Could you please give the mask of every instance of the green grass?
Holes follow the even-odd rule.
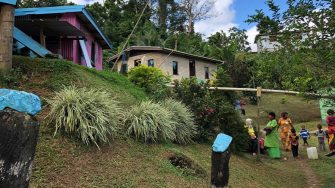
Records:
[[[264,125],[268,122],[267,114],[272,111],[276,113],[277,119],[280,118],[280,114],[283,112],[289,112],[289,117],[293,120],[293,124],[298,123],[305,122],[316,121],[320,120],[320,112],[319,105],[318,101],[314,100],[307,101],[307,100],[301,97],[296,96],[292,95],[276,94],[263,94],[261,99],[260,106],[260,115],[259,124]],[[246,107],[246,117],[251,118],[257,121],[257,105],[248,104]]]
[[[30,187],[147,187],[208,187],[210,182],[211,144],[193,144],[185,146],[176,145],[172,143],[152,144],[144,144],[122,136],[116,137],[110,144],[102,145],[100,151],[95,147],[89,147],[60,135],[53,137],[53,129],[42,123],[36,153]],[[144,92],[128,81],[125,77],[118,74],[105,71],[100,72],[61,60],[37,59],[15,56],[13,61],[15,68],[10,76],[0,77],[0,86],[33,92],[44,98],[49,98],[55,91],[59,91],[64,85],[75,85],[79,87],[91,87],[97,89],[103,89],[110,92],[114,100],[119,101],[121,106],[126,108],[147,98]],[[233,155],[230,164],[230,187],[281,187],[288,185],[295,187],[305,187],[306,183],[304,175],[295,161],[271,160],[262,156],[262,162],[257,161],[254,157],[246,154],[241,156]],[[278,113],[287,110],[298,128],[300,122],[312,122],[306,124],[311,131],[319,120],[319,110],[316,100],[307,103],[298,97],[286,95],[265,95],[262,99],[262,111],[267,112],[273,110]],[[326,188],[328,181],[332,182],[334,162],[330,159],[322,157],[316,161],[307,161],[319,176]],[[173,154],[184,155],[205,171],[206,176],[199,176],[187,170],[178,168],[172,165],[167,158]],[[256,118],[256,106],[247,105],[247,115],[252,118]],[[47,107],[36,117],[42,122],[49,109]],[[266,124],[266,114],[262,113],[261,122]],[[301,155],[305,157],[305,148],[301,147]],[[311,143],[315,142],[313,136]],[[284,155],[290,156],[290,152]]]
[[[13,56],[13,66],[14,68],[10,75],[4,77],[0,77],[0,87],[4,87],[33,92],[43,97],[51,96],[54,91],[58,91],[64,87],[64,86],[75,85],[79,87],[91,87],[109,92],[112,96],[116,100],[127,106],[147,98],[143,90],[132,84],[125,76],[108,71],[98,71],[81,66],[65,60],[53,59],[47,59],[31,58],[20,56]]]

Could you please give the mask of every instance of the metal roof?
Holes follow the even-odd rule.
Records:
[[[18,1],[14,0],[0,0],[0,3],[11,4],[12,5],[16,5],[16,2]]]
[[[224,63],[224,61],[219,60],[202,56],[196,55],[189,53],[179,51],[167,48],[156,46],[132,46],[124,50],[124,51],[128,52],[133,51],[158,51],[166,53],[171,53],[171,55],[175,55],[184,56],[196,59],[199,59],[215,63]],[[115,60],[121,53],[116,55],[115,55],[112,57],[111,57],[110,61]]]
[[[26,8],[16,9],[15,12],[15,16],[39,15],[48,14],[53,14],[74,13],[79,13],[83,15],[78,18],[83,19],[87,19],[82,21],[88,21],[94,28],[99,34],[100,36],[110,49],[111,47],[112,49],[112,45],[110,41],[97,24],[92,16],[85,7],[86,6],[80,5],[75,5],[73,6],[61,6],[51,7],[31,8]]]

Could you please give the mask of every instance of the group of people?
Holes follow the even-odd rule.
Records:
[[[265,127],[263,131],[261,131],[259,135],[255,133],[251,119],[246,119],[246,123],[245,127],[248,129],[248,133],[250,137],[249,142],[249,150],[255,156],[259,145],[261,154],[267,153],[270,158],[281,158],[280,147],[286,151],[291,151],[294,158],[298,157],[299,145],[299,137],[303,140],[303,146],[309,146],[308,140],[311,136],[310,132],[306,129],[305,125],[301,126],[301,129],[299,133],[295,129],[291,120],[288,116],[288,112],[283,112],[277,122],[276,115],[273,111],[268,114],[269,121]],[[330,152],[325,156],[330,156],[335,155],[335,121],[334,110],[330,109],[327,112],[328,115],[326,119],[327,125],[328,125],[326,130],[323,130],[322,125],[320,124],[316,125],[317,130],[313,134],[318,138],[319,148],[320,151],[326,151],[325,143],[327,142],[329,147]]]

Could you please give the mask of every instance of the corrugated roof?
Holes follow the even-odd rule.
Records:
[[[109,48],[112,48],[112,45],[110,41],[97,24],[91,14],[85,8],[85,6],[81,5],[75,5],[73,6],[61,6],[51,7],[31,8],[26,8],[16,9],[15,12],[15,16],[37,15],[49,14],[53,14],[72,13],[80,13],[84,15],[84,16],[87,20],[95,29],[99,34]]]
[[[14,5],[16,5],[17,0],[0,0],[0,3],[4,3]]]
[[[224,63],[224,61],[219,60],[202,56],[196,55],[189,53],[179,51],[167,48],[156,46],[132,46],[123,51],[129,52],[132,51],[159,51],[167,53],[171,53],[171,55],[177,55],[189,57],[197,59],[200,59],[215,63]],[[116,60],[116,59],[121,53],[117,55],[115,55],[110,59],[111,61]]]

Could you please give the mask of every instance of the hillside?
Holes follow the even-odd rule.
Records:
[[[210,175],[211,143],[196,144],[196,143],[186,146],[181,146],[169,143],[146,145],[125,137],[121,133],[108,145],[102,146],[101,151],[95,147],[84,146],[72,139],[60,136],[53,137],[53,126],[43,123],[43,118],[48,112],[48,108],[44,107],[43,111],[38,115],[38,119],[42,122],[40,130],[40,136],[37,148],[31,182],[31,187],[167,187],[208,187]],[[99,72],[65,61],[45,59],[33,59],[16,56],[14,60],[15,69],[10,76],[0,78],[0,86],[33,92],[39,95],[43,98],[47,98],[65,85],[73,85],[97,88],[110,91],[117,100],[126,108],[138,101],[147,99],[144,92],[130,83],[124,76],[109,72]],[[293,160],[270,160],[263,156],[261,163],[250,155],[243,154],[239,155],[233,155],[230,164],[231,170],[230,187],[282,187],[282,182],[288,182],[293,187],[299,187],[306,186],[308,177]],[[296,112],[294,107],[296,103],[292,102],[291,114],[299,114],[301,108],[311,108],[304,115],[316,117],[312,120],[316,121],[317,108],[314,103],[298,103],[301,107]],[[183,157],[192,164],[190,168],[180,168],[171,164],[169,158],[176,157]],[[281,96],[277,96],[264,103],[264,108],[270,109],[272,103],[277,103]],[[322,180],[329,180],[329,174],[324,175],[323,170],[317,170],[319,176],[325,176]],[[253,114],[255,106],[248,106],[247,113]],[[334,163],[327,161],[327,168]],[[312,163],[313,168],[318,165]]]

